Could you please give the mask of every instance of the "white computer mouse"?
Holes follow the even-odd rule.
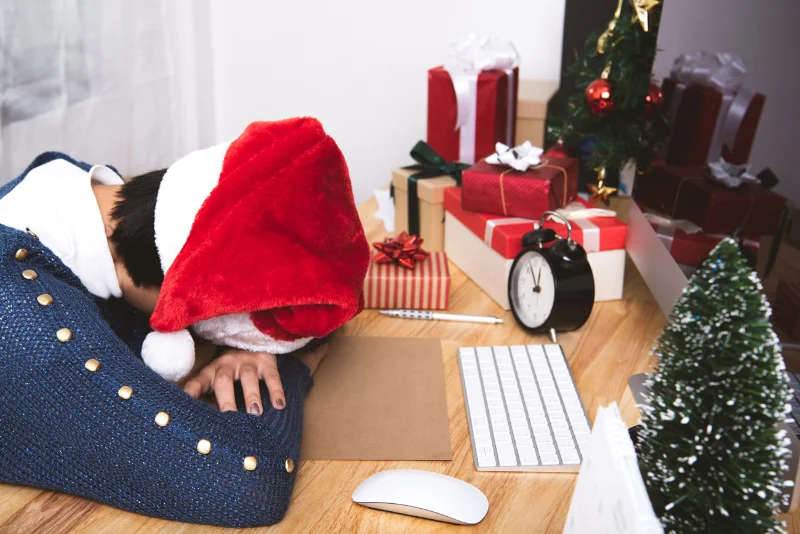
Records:
[[[357,487],[352,496],[354,502],[372,508],[450,523],[471,525],[479,523],[487,513],[489,504],[487,498],[480,490],[465,482],[448,476],[432,472],[416,470],[389,470],[370,476]]]

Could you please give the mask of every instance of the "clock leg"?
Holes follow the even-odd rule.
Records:
[[[554,328],[551,328],[549,332],[550,334],[551,339],[553,343],[557,343],[557,339],[556,332]]]

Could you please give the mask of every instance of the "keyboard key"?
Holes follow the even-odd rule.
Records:
[[[511,434],[508,432],[494,432],[494,440],[498,445],[502,443],[512,443]]]
[[[556,455],[556,447],[551,444],[542,443],[540,444],[537,440],[536,444],[539,450],[540,455]]]
[[[538,465],[538,460],[535,449],[532,447],[519,447],[517,450],[519,457],[520,461],[520,465]]]
[[[475,445],[476,449],[478,447],[490,447],[494,444],[493,443],[490,437],[486,436],[480,437],[481,436],[476,436],[474,440]]]
[[[561,451],[561,456],[563,464],[577,464],[581,463],[578,453],[574,448],[570,451]]]
[[[516,454],[515,453],[513,444],[509,443],[497,443],[497,453],[499,461],[499,466],[516,466],[517,464]]]
[[[540,457],[542,465],[557,465],[560,463],[557,455],[553,454],[542,454]]]
[[[478,456],[478,462],[477,462],[479,467],[496,467],[497,465],[494,456],[488,457]]]
[[[533,447],[534,443],[532,437],[517,437],[515,433],[515,441],[518,449],[528,447]]]
[[[546,434],[535,434],[534,436],[537,446],[541,445],[554,444],[554,438],[548,433]]]

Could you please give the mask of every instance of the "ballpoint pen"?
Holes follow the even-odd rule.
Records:
[[[431,320],[439,320],[480,323],[497,324],[504,323],[503,319],[493,316],[485,316],[467,315],[415,310],[379,310],[381,314],[393,317],[412,319]]]

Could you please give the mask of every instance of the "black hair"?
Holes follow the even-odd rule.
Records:
[[[164,278],[155,241],[154,219],[157,196],[166,168],[137,176],[123,184],[118,194],[118,198],[111,212],[111,217],[117,224],[110,238],[118,254],[136,286],[161,286]]]

